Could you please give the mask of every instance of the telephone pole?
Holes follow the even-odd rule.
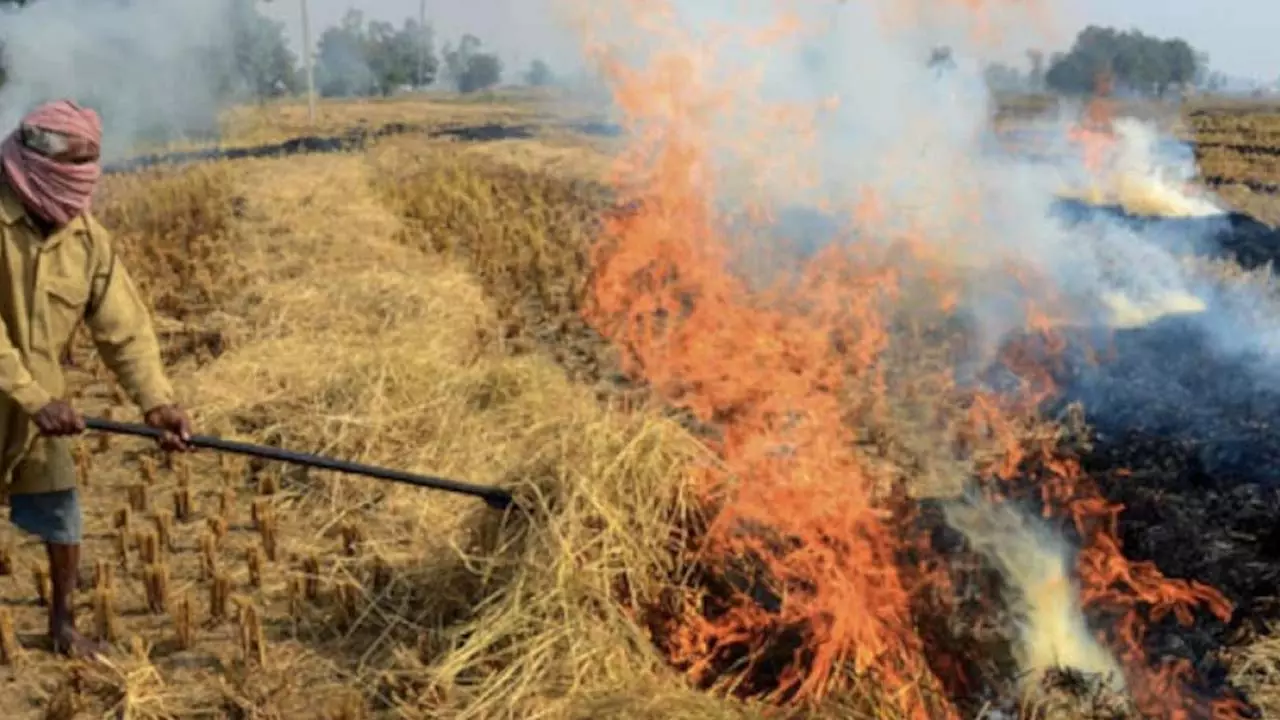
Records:
[[[300,0],[302,30],[303,40],[303,55],[307,86],[308,102],[308,117],[311,124],[315,124],[316,116],[316,96],[314,79],[313,54],[308,8],[308,0]]]

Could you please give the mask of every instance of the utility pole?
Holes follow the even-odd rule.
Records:
[[[309,122],[314,125],[316,118],[316,98],[313,62],[313,50],[308,9],[308,0],[300,0],[303,43],[303,54],[308,96],[308,114]]]
[[[418,43],[419,67],[417,88],[420,92],[425,86],[427,51],[426,9],[426,0],[420,0],[420,7],[419,18],[420,26],[419,30],[420,34]]]

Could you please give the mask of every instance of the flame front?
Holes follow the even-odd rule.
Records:
[[[1149,662],[1143,651],[1145,625],[1170,613],[1187,622],[1198,607],[1229,618],[1231,605],[1214,589],[1164,578],[1154,566],[1125,560],[1116,533],[1117,507],[1108,504],[1034,411],[1055,390],[1045,365],[1067,345],[1056,333],[1057,301],[1047,278],[1011,257],[990,264],[1018,287],[1029,342],[1004,346],[1000,358],[1019,383],[998,393],[958,385],[951,361],[956,333],[944,330],[972,273],[922,227],[890,223],[884,199],[871,188],[829,203],[849,221],[849,234],[878,242],[830,242],[809,257],[760,258],[762,238],[776,212],[769,191],[783,171],[800,187],[815,183],[812,174],[761,148],[780,123],[792,128],[814,116],[792,107],[753,110],[754,131],[726,139],[720,122],[727,113],[740,116],[752,77],[717,75],[713,39],[679,36],[676,7],[655,1],[624,3],[632,28],[642,28],[660,48],[643,67],[622,60],[625,50],[605,43],[595,47],[633,135],[614,177],[623,208],[607,220],[595,255],[587,319],[623,351],[626,369],[669,405],[689,412],[704,428],[720,462],[701,470],[698,479],[712,519],[686,552],[721,580],[708,595],[708,583],[691,583],[678,611],[669,616],[659,641],[670,660],[700,683],[783,702],[816,701],[859,685],[908,718],[960,717],[955,694],[972,690],[959,657],[932,645],[920,613],[922,597],[945,600],[951,586],[945,562],[911,531],[917,496],[955,497],[970,479],[984,479],[993,499],[1030,488],[1040,495],[1049,515],[1071,520],[1083,546],[1077,564],[1080,602],[1112,623],[1099,637],[1114,651],[1141,711],[1175,719],[1199,712],[1198,701],[1183,687],[1188,668]],[[890,446],[908,441],[879,436],[906,416],[923,444],[915,453],[930,458],[928,471],[898,463]],[[1074,585],[1051,566],[1038,569],[1026,594],[1055,593],[1075,608]],[[763,44],[802,25],[787,13],[752,40]],[[1234,717],[1235,705],[1212,704],[1217,717]],[[977,14],[985,4],[970,0],[958,5]],[[731,209],[718,201],[728,194],[740,200]],[[901,338],[914,339],[905,356]]]

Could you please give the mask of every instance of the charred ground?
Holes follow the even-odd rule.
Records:
[[[1123,507],[1118,517],[1119,536],[1129,559],[1152,562],[1167,576],[1202,583],[1220,590],[1236,607],[1227,623],[1204,611],[1189,626],[1170,616],[1154,624],[1147,641],[1152,658],[1183,658],[1196,667],[1205,696],[1220,695],[1229,684],[1225,648],[1263,632],[1280,617],[1274,590],[1280,580],[1280,471],[1280,440],[1275,423],[1280,404],[1273,358],[1264,324],[1236,320],[1246,306],[1258,316],[1273,317],[1268,280],[1257,284],[1215,284],[1204,312],[1163,317],[1143,327],[1067,333],[1070,350],[1053,366],[1061,391],[1049,412],[1064,412],[1072,404],[1083,409],[1084,425],[1069,447],[1109,500]],[[1280,231],[1241,212],[1202,218],[1158,218],[1130,216],[1118,207],[1095,208],[1064,201],[1057,211],[1071,223],[1117,222],[1182,254],[1227,260],[1230,265],[1267,273],[1280,251]]]

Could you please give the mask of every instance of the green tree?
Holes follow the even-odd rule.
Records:
[[[337,26],[326,29],[319,39],[317,58],[317,84],[321,93],[327,96],[355,96],[377,94],[387,95],[406,85],[421,87],[433,83],[438,70],[438,60],[433,51],[431,29],[407,19],[399,29],[386,21],[368,21],[360,11],[351,9]]]
[[[1165,79],[1168,86],[1185,86],[1194,82],[1197,76],[1201,55],[1189,43],[1181,39],[1163,40],[1164,52],[1168,74]]]
[[[1017,69],[1007,64],[998,62],[987,65],[984,70],[984,77],[987,87],[993,91],[1009,92],[1026,89],[1026,80]]]
[[[1045,77],[1046,84],[1055,91],[1071,94],[1087,93],[1093,89],[1094,78],[1103,73],[1111,73],[1121,87],[1136,93],[1162,96],[1172,89],[1182,87],[1196,79],[1203,59],[1185,40],[1156,38],[1135,30],[1121,32],[1113,28],[1088,26],[1078,34],[1069,52],[1055,56]]]
[[[526,84],[536,87],[548,86],[554,84],[555,80],[554,76],[547,63],[540,59],[535,59],[530,65],[524,77]]]
[[[407,19],[393,40],[397,53],[410,68],[408,75],[410,84],[418,88],[430,85],[435,81],[439,67],[439,62],[434,50],[434,34],[430,25],[423,26],[413,19]]]
[[[402,86],[422,87],[432,83],[437,71],[438,61],[431,49],[432,41],[430,27],[424,28],[410,18],[397,30],[390,23],[376,22],[369,25],[366,37],[366,49],[369,68],[376,79],[379,90],[385,95]]]
[[[297,58],[287,45],[284,24],[270,19],[259,12],[255,0],[233,0],[228,4],[232,46],[229,59],[224,48],[196,51],[209,53],[207,58],[212,77],[218,81],[219,96],[265,98],[295,92],[298,88]],[[31,0],[0,0],[0,11],[17,9],[30,4]],[[0,85],[4,85],[3,48],[0,45]]]
[[[473,35],[467,33],[460,40],[456,49],[446,45],[443,52],[445,71],[448,80],[460,93],[471,93],[497,85],[501,81],[502,69],[502,62],[495,54],[482,52],[482,42]]]
[[[501,81],[502,73],[502,63],[496,54],[488,53],[479,53],[469,58],[458,86],[459,92],[469,93],[490,88],[496,85]]]
[[[396,88],[409,82],[410,78],[408,74],[412,66],[399,56],[393,43],[396,33],[395,26],[388,22],[378,21],[370,21],[365,31],[364,44],[365,58],[368,68],[374,79],[375,90],[385,96],[391,94]]]
[[[365,18],[362,12],[350,8],[338,25],[325,29],[318,40],[315,68],[317,90],[321,95],[329,97],[347,97],[373,94],[378,83],[369,65]]]
[[[254,0],[235,0],[232,6],[234,73],[233,87],[241,92],[260,99],[295,93],[299,88],[297,65],[299,60],[287,45],[284,23],[267,18],[258,11]]]

